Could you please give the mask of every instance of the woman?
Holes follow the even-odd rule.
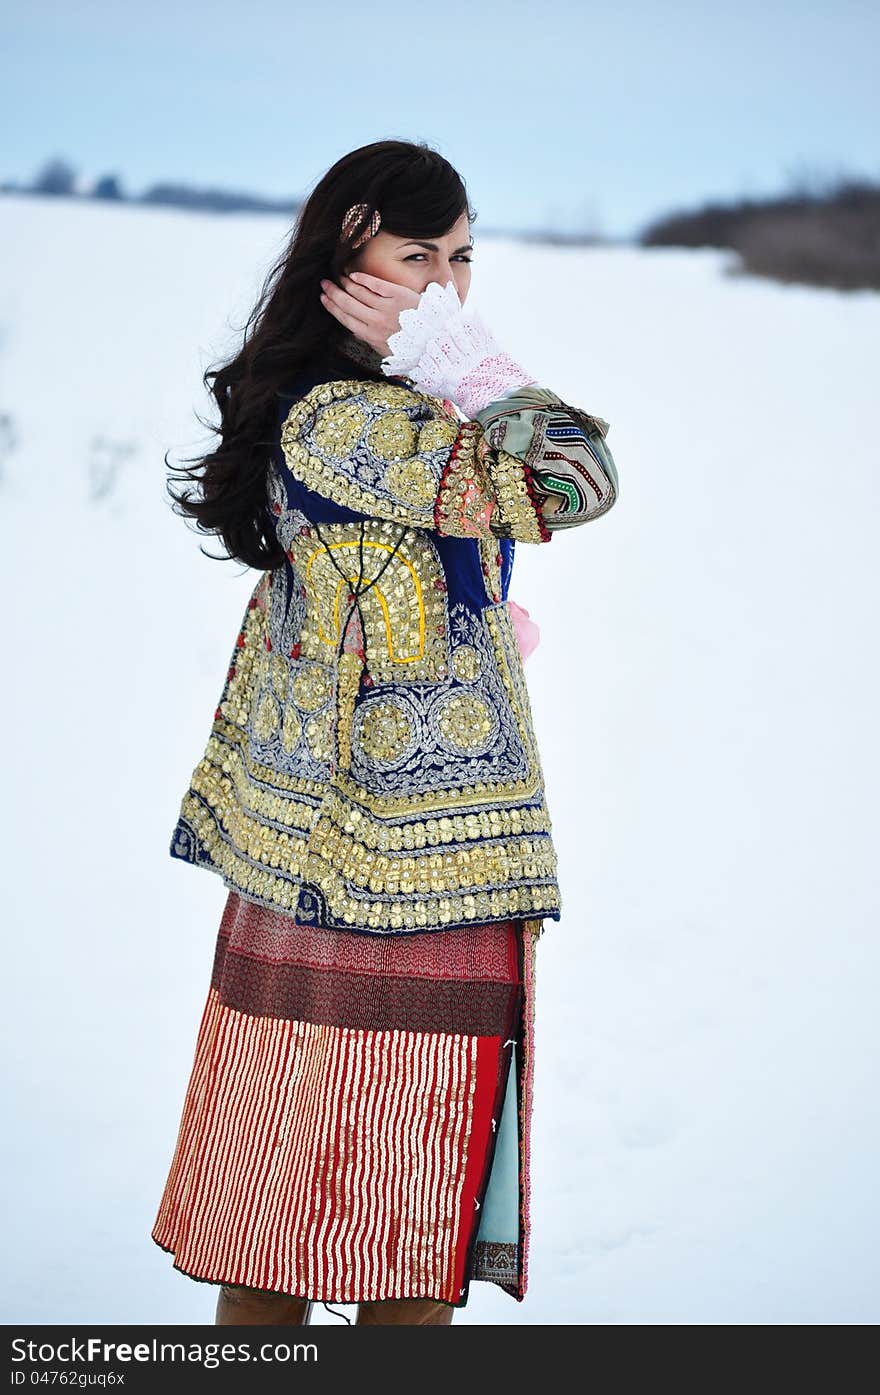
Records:
[[[608,511],[618,491],[604,420],[563,402],[501,348],[481,318],[463,314],[471,277],[473,213],[461,178],[442,156],[420,144],[385,140],[353,151],[330,169],[304,204],[289,249],[271,275],[237,358],[211,376],[221,418],[219,447],[184,476],[199,480],[201,497],[173,496],[201,529],[221,535],[228,553],[260,571],[238,634],[205,752],[184,795],[170,853],[221,875],[228,892],[174,1154],[152,1235],[185,1274],[220,1285],[216,1323],[307,1323],[313,1301],[358,1303],[358,1323],[450,1323],[475,1278],[494,1282],[519,1301],[526,1295],[535,946],[546,918],[561,918],[555,855],[522,663],[536,632],[508,596],[515,541],[539,543]]]

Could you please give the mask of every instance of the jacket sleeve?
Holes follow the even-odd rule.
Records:
[[[587,522],[608,510],[617,497],[617,471],[604,440],[609,424],[565,403],[551,390],[531,384],[486,405],[470,420],[458,421],[437,397],[399,383],[352,379],[319,384],[294,403],[281,426],[281,448],[286,466],[301,484],[345,507],[364,514],[456,537],[506,537],[525,542],[548,542],[555,531]]]
[[[551,532],[584,524],[606,513],[617,500],[619,489],[617,469],[606,439],[610,423],[564,401],[549,389],[532,384],[509,394],[474,413],[486,438],[488,451],[512,460],[521,459],[531,478],[531,484],[544,525]]]

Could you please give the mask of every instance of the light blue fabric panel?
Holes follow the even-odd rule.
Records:
[[[481,1210],[481,1219],[477,1235],[477,1241],[517,1245],[519,1240],[519,1161],[516,1075],[512,1053],[498,1135],[489,1183]]]

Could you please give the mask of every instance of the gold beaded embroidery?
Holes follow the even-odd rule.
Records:
[[[285,709],[282,722],[282,745],[287,753],[292,752],[299,743],[302,733],[302,721],[294,706],[288,705]]]
[[[320,887],[332,914],[341,922],[381,932],[415,928],[435,929],[454,924],[550,913],[561,908],[558,886],[553,882],[543,885],[441,896],[433,900],[417,899],[403,904],[398,900],[362,900],[346,893],[340,874],[304,850],[303,839],[288,839],[283,873],[270,865],[256,865],[221,835],[216,820],[200,801],[187,793],[181,806],[181,817],[193,831],[211,864],[220,872],[226,885],[257,901],[292,913],[299,901],[300,877]]]
[[[357,402],[342,402],[337,405],[332,413],[325,412],[318,416],[312,433],[312,439],[316,449],[332,457],[344,457],[354,449],[368,421],[367,412]]]
[[[360,724],[359,737],[360,748],[372,759],[382,762],[391,762],[397,760],[408,746],[412,736],[412,726],[406,714],[399,705],[389,700],[379,700],[366,707]]]
[[[255,722],[255,730],[261,740],[267,741],[278,727],[280,719],[280,713],[277,701],[270,692],[266,692],[260,701]]]
[[[247,611],[241,636],[241,647],[237,649],[235,661],[226,682],[219,707],[222,715],[237,726],[244,726],[248,718],[256,665],[263,661],[264,652],[260,646],[265,623],[264,609],[269,573],[265,573],[255,589],[252,599],[254,603]]]
[[[191,840],[180,854],[220,871],[228,885],[267,905],[295,911],[304,887],[320,894],[329,922],[388,933],[514,916],[539,918],[560,909],[555,853],[519,649],[508,608],[500,602],[499,535],[541,540],[522,460],[488,444],[479,423],[460,423],[435,399],[402,387],[353,380],[321,385],[292,407],[282,430],[285,459],[296,477],[326,497],[370,516],[360,522],[292,525],[283,542],[299,586],[293,649],[279,653],[268,640],[283,633],[277,613],[286,592],[266,573],[253,592],[209,741],[182,803],[177,837]],[[447,603],[446,580],[432,531],[477,539],[487,595],[495,601],[464,621]],[[431,757],[437,777],[410,780],[404,765]]]
[[[246,731],[220,715],[181,807],[181,820],[198,840],[204,858],[243,894],[288,911],[296,908],[301,880],[320,889],[333,921],[389,933],[402,928],[434,928],[475,920],[548,913],[559,908],[555,855],[537,762],[530,765],[527,781],[476,781],[458,789],[390,799],[365,791],[342,767],[325,783],[299,779],[253,760]],[[536,762],[521,666],[510,664],[516,641],[506,605],[483,611],[507,690],[514,697],[521,738]],[[242,627],[239,657],[220,708],[230,707],[229,692],[239,675],[264,671],[266,613],[259,604],[249,609]],[[327,707],[306,721],[307,739],[323,757],[333,748],[333,707]],[[359,656],[347,653],[341,671],[339,711],[349,711]],[[345,737],[339,743],[340,768],[348,762]]]
[[[487,596],[492,602],[498,604],[501,600],[501,570],[502,556],[499,551],[497,538],[493,535],[491,539],[481,538],[478,543],[481,567]]]
[[[430,467],[417,456],[407,460],[390,463],[385,472],[384,480],[389,492],[396,495],[405,502],[421,506],[433,504],[436,491],[435,477]]]
[[[429,420],[422,425],[419,434],[419,449],[423,451],[450,450],[458,434],[458,425],[456,420],[443,415]]]
[[[527,484],[523,460],[489,445],[480,421],[454,421],[438,399],[413,388],[387,386],[367,380],[348,379],[315,386],[292,406],[281,428],[281,451],[293,476],[309,488],[354,511],[439,532],[444,535],[490,539],[501,535],[539,543],[548,537]]]
[[[330,708],[308,719],[304,725],[304,732],[306,741],[316,760],[323,762],[330,760],[333,750],[333,721],[332,712]]]
[[[332,670],[327,666],[315,663],[307,665],[299,671],[293,679],[292,690],[294,700],[299,708],[306,712],[311,712],[324,705],[331,695],[333,684]]]
[[[366,433],[366,446],[380,461],[402,461],[412,455],[417,446],[418,437],[416,429],[406,412],[402,410],[390,410],[377,417],[369,426]],[[344,453],[337,449],[334,453],[338,456]],[[330,413],[325,413],[326,420]]]
[[[439,725],[444,738],[449,745],[461,751],[475,754],[484,749],[496,725],[484,701],[476,695],[469,693],[455,693],[443,704],[439,716]]]
[[[382,520],[369,520],[362,525],[355,523],[321,524],[319,539],[311,530],[293,536],[289,557],[304,585],[306,613],[300,636],[301,656],[329,662],[335,656],[350,609],[346,583],[356,586],[362,559],[363,575],[359,604],[364,620],[365,663],[375,682],[407,681],[418,682],[442,680],[448,673],[448,641],[446,631],[445,580],[437,549],[429,536],[415,532],[400,541],[400,529]]]
[[[338,735],[338,769],[347,771],[351,762],[351,731],[355,704],[359,688],[362,666],[362,661],[359,655],[353,652],[344,652],[339,655],[336,722]]]
[[[422,852],[417,855],[393,855],[376,852],[364,853],[356,839],[342,832],[329,819],[321,816],[309,837],[309,856],[327,883],[332,885],[338,880],[348,884],[349,891],[356,889],[378,894],[397,894],[402,891],[437,895],[470,892],[476,894],[480,888],[493,886],[501,890],[511,883],[540,878],[553,878],[556,870],[555,854],[549,839],[532,840],[521,838],[508,841],[482,842],[454,852]]]
[[[336,779],[332,801],[326,785],[288,776],[256,763],[248,751],[245,733],[233,734],[228,728],[209,739],[205,755],[196,768],[194,786],[222,815],[224,824],[247,843],[271,837],[260,825],[265,820],[307,832],[313,825],[323,801],[323,816],[337,825],[340,830],[353,835],[364,850],[409,851],[502,836],[539,835],[550,833],[551,825],[543,803],[495,803],[490,796],[503,799],[505,791],[485,784],[479,793],[474,787],[424,803],[423,818],[410,816],[398,805],[373,817],[363,805],[363,790],[343,777]],[[285,838],[279,832],[276,852],[284,848]]]
[[[529,919],[524,922],[524,927],[530,935],[532,945],[536,944],[544,932],[543,920],[539,919]]]
[[[493,528],[493,516],[496,507],[488,474],[483,466],[479,451],[482,429],[478,423],[469,421],[460,425],[458,435],[450,451],[440,479],[435,514],[435,522],[439,532],[490,540],[496,546]]]
[[[477,452],[479,460],[486,465],[497,503],[494,521],[495,534],[528,542],[539,543],[546,540],[546,533],[539,510],[528,489],[523,462],[519,457],[510,454],[502,449],[493,450],[479,426],[479,433]]]
[[[456,678],[463,682],[472,682],[478,678],[481,671],[481,661],[479,653],[473,645],[463,644],[458,646],[453,650],[452,659],[452,668]]]
[[[289,673],[287,660],[281,654],[274,654],[271,660],[271,677],[273,687],[278,697],[283,701],[287,697]]]
[[[442,451],[435,447],[426,454],[420,446],[419,427],[437,414],[438,400],[414,393],[411,389],[359,380],[341,380],[315,387],[293,405],[281,428],[281,448],[290,472],[306,486],[350,509],[389,520],[429,528],[432,524],[434,490],[423,502],[398,497],[394,491],[395,475],[387,475],[386,465],[418,453],[436,481],[442,467]]]

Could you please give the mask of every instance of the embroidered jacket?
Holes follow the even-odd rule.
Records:
[[[276,441],[268,473],[267,508],[287,560],[261,575],[247,604],[204,754],[193,773],[171,841],[171,855],[218,872],[240,895],[316,924],[385,935],[516,918],[561,917],[556,858],[522,661],[507,601],[516,542],[547,543],[557,531],[604,515],[618,497],[617,470],[605,440],[609,425],[535,383],[516,389],[462,421],[453,402],[421,391],[406,377],[385,378],[372,351],[343,334],[329,363],[279,396]]]

